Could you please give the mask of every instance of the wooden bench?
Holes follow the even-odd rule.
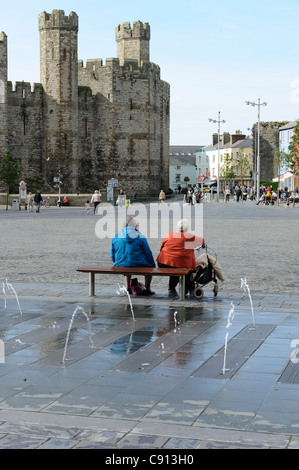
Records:
[[[179,299],[184,301],[185,297],[185,276],[189,274],[190,270],[183,268],[161,268],[139,267],[122,267],[100,266],[82,266],[77,269],[78,272],[82,272],[89,273],[89,296],[95,296],[95,274],[120,275],[142,276],[146,275],[155,276],[178,276],[180,280],[179,281]]]

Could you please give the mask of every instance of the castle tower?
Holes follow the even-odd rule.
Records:
[[[120,24],[116,28],[117,56],[119,59],[121,65],[123,65],[126,59],[133,59],[138,61],[139,67],[142,61],[149,61],[150,59],[149,47],[150,37],[150,25],[147,23],[143,24],[142,22],[138,21],[133,23],[133,29],[129,22]]]
[[[8,147],[8,108],[7,85],[7,37],[5,33],[1,31],[0,36],[0,157]]]
[[[76,181],[78,158],[78,61],[77,57],[78,47],[78,17],[76,13],[72,12],[66,17],[63,10],[53,10],[52,14],[42,12],[39,16],[40,46],[40,65],[41,83],[45,92],[44,109],[45,136],[43,146],[43,170],[48,183],[53,183],[53,177],[58,175],[59,170],[63,175],[63,180],[68,188],[76,192]],[[47,160],[51,163],[46,164]]]

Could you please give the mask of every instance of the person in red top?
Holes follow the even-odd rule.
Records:
[[[164,239],[160,248],[160,252],[157,258],[158,267],[186,268],[192,271],[196,271],[196,266],[194,249],[205,244],[204,238],[188,233],[189,227],[189,222],[185,219],[181,219],[177,225],[177,231],[169,233]],[[177,294],[175,289],[179,281],[179,276],[170,276],[169,281],[169,295],[174,296]],[[188,290],[189,276],[186,276],[186,290]]]

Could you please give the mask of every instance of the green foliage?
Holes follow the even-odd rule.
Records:
[[[292,145],[291,143],[289,147],[289,152],[287,160],[290,167],[290,172],[294,174],[295,176],[299,176],[299,124],[298,122],[294,130]]]
[[[6,211],[8,208],[8,201],[10,189],[15,183],[20,174],[20,167],[19,163],[15,162],[8,148],[4,153],[1,159],[0,166],[0,180],[6,184],[7,188],[6,207]]]
[[[7,149],[4,153],[2,159],[1,158],[0,171],[0,180],[1,180],[7,185],[8,189],[15,183],[20,174],[20,167],[19,163],[15,162],[9,150]]]
[[[221,175],[223,178],[225,182],[225,184],[231,179],[235,177],[235,172],[233,167],[232,160],[231,156],[227,153],[224,155],[224,159],[223,164],[221,168]]]

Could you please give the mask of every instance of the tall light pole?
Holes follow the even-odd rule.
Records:
[[[217,180],[217,202],[219,202],[219,183],[220,165],[220,125],[221,123],[225,123],[227,121],[223,120],[221,122],[220,116],[220,112],[219,110],[218,116],[218,120],[213,119],[209,119],[209,122],[218,123],[218,161]]]
[[[257,175],[256,192],[256,200],[257,204],[259,202],[260,194],[260,110],[261,106],[267,106],[267,102],[261,103],[260,97],[257,102],[254,102],[246,101],[246,105],[250,105],[254,107],[257,106],[258,108],[258,141],[257,160],[256,171]]]

